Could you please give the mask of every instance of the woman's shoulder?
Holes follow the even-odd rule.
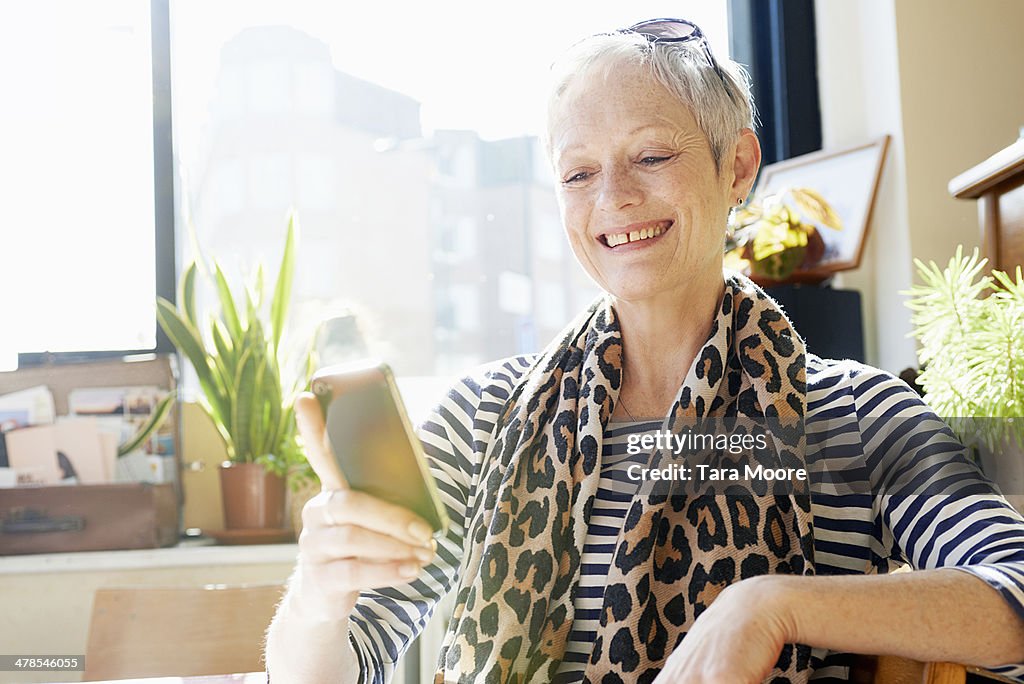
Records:
[[[826,359],[807,353],[807,395],[809,412],[833,411],[845,407],[859,415],[888,415],[913,407],[923,407],[924,403],[918,394],[902,380],[889,372],[851,359]]]
[[[461,380],[459,384],[470,389],[482,402],[489,401],[504,402],[515,390],[520,383],[525,380],[527,372],[537,358],[539,354],[525,354],[504,358],[486,363],[471,369]]]
[[[475,381],[483,388],[490,390],[497,389],[512,392],[525,377],[526,373],[538,357],[539,353],[531,353],[508,357],[483,364],[475,368],[467,375],[467,379]]]
[[[497,415],[506,401],[525,378],[527,371],[536,359],[538,354],[525,354],[505,358],[483,364],[469,370],[449,388],[435,410],[431,422],[443,421],[451,426],[460,425],[468,428],[480,421]]]

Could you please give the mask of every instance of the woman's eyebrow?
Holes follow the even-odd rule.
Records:
[[[635,128],[626,134],[629,136],[634,136],[639,133],[644,132],[651,129],[658,130],[665,130],[669,127],[667,125],[658,123],[659,124],[644,124]]]
[[[666,132],[672,127],[662,123],[650,123],[643,124],[631,130],[625,134],[628,137],[633,137],[641,133],[649,131]],[[574,142],[563,148],[554,147],[563,154],[567,154],[575,151],[581,148],[587,147],[587,144],[583,142]]]

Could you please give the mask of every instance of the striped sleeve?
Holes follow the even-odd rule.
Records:
[[[429,465],[450,520],[449,528],[444,538],[439,540],[435,560],[423,569],[419,576],[408,583],[361,593],[350,618],[350,640],[360,662],[360,683],[385,684],[391,680],[400,658],[427,623],[438,603],[457,582],[463,553],[465,515],[471,506],[483,440],[490,430],[494,414],[488,409],[502,403],[527,364],[523,359],[512,359],[488,365],[456,384],[419,427],[418,431]]]
[[[865,368],[853,378],[855,403],[874,496],[877,535],[876,542],[889,547],[890,556],[904,560],[916,569],[952,568],[975,575],[998,592],[1024,621],[1024,520],[967,456],[967,451],[945,423],[904,383],[886,372]],[[1024,679],[1024,665],[1009,665],[992,670],[1001,675]]]

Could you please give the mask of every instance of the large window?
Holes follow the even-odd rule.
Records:
[[[551,2],[525,2],[504,13],[485,3],[409,3],[400,10],[378,3],[172,2],[171,19],[175,135],[182,202],[188,207],[202,250],[218,256],[236,281],[259,259],[275,268],[290,206],[297,210],[302,227],[296,285],[296,330],[307,330],[320,320],[331,319],[331,361],[368,350],[389,360],[400,374],[449,374],[483,361],[540,349],[596,291],[564,243],[547,164],[537,140],[543,124],[545,71],[553,58],[576,39],[656,16],[677,15],[678,2],[589,5],[584,12]],[[720,55],[728,52],[726,1],[718,0],[687,6],[688,16],[703,27]]]
[[[150,3],[146,0],[37,0],[0,4],[0,196],[0,367],[11,366],[17,352],[68,352],[151,349],[156,345],[155,304],[157,276],[155,271],[154,110]]]
[[[374,3],[154,0],[37,0],[0,4],[0,275],[0,368],[16,353],[146,350],[156,346],[155,295],[173,296],[174,272],[192,257],[189,221],[205,254],[218,257],[235,283],[261,260],[272,283],[290,207],[302,222],[293,327],[300,334],[329,319],[327,351],[335,358],[370,352],[390,360],[400,374],[448,374],[482,361],[541,348],[596,292],[564,243],[546,159],[537,144],[543,121],[545,72],[556,54],[579,38],[655,16],[685,14],[703,27],[718,54],[728,54],[727,0],[689,4],[651,0],[579,8],[533,0],[506,11],[482,3],[405,3],[404,7]],[[173,210],[176,236],[160,228]],[[173,104],[174,168],[168,152]]]

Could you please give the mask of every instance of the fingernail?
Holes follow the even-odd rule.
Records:
[[[432,530],[426,523],[417,520],[409,524],[408,529],[409,533],[419,542],[424,545],[428,545],[432,537]]]
[[[419,568],[416,564],[410,563],[403,563],[399,568],[399,572],[400,576],[407,578],[415,577],[419,573]]]
[[[420,560],[425,563],[430,562],[433,556],[432,551],[426,548],[415,548],[414,551],[414,555]]]

